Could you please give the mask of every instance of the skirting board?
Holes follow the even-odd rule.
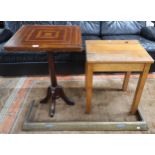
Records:
[[[30,131],[69,131],[143,131],[148,130],[148,127],[141,113],[139,109],[136,114],[138,116],[139,120],[135,122],[89,122],[85,122],[81,121],[77,122],[36,122],[30,121],[33,119],[31,119],[36,109],[36,105],[34,101],[33,101],[27,114],[24,121],[23,126],[23,130]]]

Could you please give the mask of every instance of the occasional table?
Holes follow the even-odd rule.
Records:
[[[51,82],[51,86],[48,87],[47,91],[47,95],[43,100],[42,98],[41,103],[47,103],[47,102],[51,97],[51,101],[49,113],[50,116],[54,116],[55,111],[56,99],[61,98],[69,105],[74,105],[74,102],[72,101],[66,96],[64,91],[62,87],[58,85],[56,77],[55,66],[54,61],[54,57],[53,53],[56,52],[80,52],[82,48],[81,34],[80,27],[76,26],[49,26],[43,25],[45,26],[35,25],[30,25],[26,26],[22,26],[14,35],[5,45],[4,47],[7,51],[16,52],[26,51],[27,52],[37,52],[41,51],[46,52],[48,53],[48,57],[49,73]]]
[[[138,40],[109,40],[103,41],[99,40],[95,41],[91,40],[92,41],[88,40],[86,42],[86,113],[90,113],[91,107],[92,88],[93,72],[126,72],[123,84],[123,90],[126,90],[127,88],[131,72],[140,72],[140,75],[138,83],[134,97],[131,109],[131,114],[136,114],[137,110],[140,100],[147,76],[151,65],[154,61],[144,48],[141,45]]]

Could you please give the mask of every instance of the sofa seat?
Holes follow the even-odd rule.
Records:
[[[13,63],[17,63],[32,62],[42,62],[47,61],[47,56],[46,54],[41,52],[37,54],[36,53],[22,52],[8,52],[4,50],[3,46],[5,43],[1,44],[0,45],[0,62],[3,63],[9,63],[9,62]]]
[[[102,39],[105,40],[139,40],[142,45],[147,51],[151,53],[155,53],[155,43],[153,41],[146,39],[143,37],[139,35],[113,35],[109,36],[102,36]]]

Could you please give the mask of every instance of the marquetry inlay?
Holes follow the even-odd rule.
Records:
[[[82,42],[81,39],[81,32],[79,27],[77,26],[49,26],[30,25],[26,26],[23,26],[9,41],[5,46],[6,49],[12,51],[16,50],[17,51],[18,49],[23,51],[24,50],[39,50],[37,49],[49,51],[55,50],[60,51],[69,51],[73,50],[80,51]]]

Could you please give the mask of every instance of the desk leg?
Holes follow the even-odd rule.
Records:
[[[54,116],[55,112],[56,103],[56,99],[61,98],[66,102],[66,104],[70,105],[74,105],[74,102],[69,99],[65,94],[63,88],[60,86],[58,86],[57,81],[55,67],[54,58],[53,54],[49,52],[48,55],[48,60],[49,72],[51,84],[51,86],[49,86],[47,90],[47,94],[45,98],[40,101],[40,103],[44,104],[47,103],[50,98],[52,99],[50,106],[49,114],[52,118]]]
[[[145,83],[145,82],[147,78],[147,77],[150,67],[151,64],[145,64],[144,70],[143,71],[140,75],[138,83],[135,94],[132,105],[131,110],[131,114],[135,114],[137,111],[137,110],[140,100],[142,93]]]
[[[86,63],[86,81],[85,79],[86,85],[86,113],[90,113],[91,109],[91,105],[92,91],[92,85],[93,73],[92,64],[90,64]]]
[[[130,77],[131,73],[132,72],[126,72],[125,75],[122,89],[124,90],[122,91],[127,91],[127,89]]]

